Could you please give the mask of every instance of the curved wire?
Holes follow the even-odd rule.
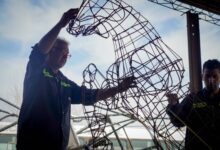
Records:
[[[131,114],[133,119],[143,125],[150,134],[156,148],[161,149],[165,148],[169,149],[174,148],[180,149],[183,147],[184,131],[175,128],[170,122],[166,112],[166,107],[168,103],[166,99],[167,92],[177,93],[182,98],[188,93],[187,84],[183,83],[183,77],[184,71],[183,62],[180,56],[163,42],[160,36],[150,22],[138,12],[122,0],[84,0],[76,19],[71,20],[67,29],[69,33],[75,36],[81,35],[88,36],[92,34],[96,34],[104,38],[111,38],[114,46],[115,60],[106,72],[106,77],[101,73],[94,64],[91,64],[84,70],[83,75],[84,80],[83,85],[90,89],[115,87],[121,82],[124,77],[134,76],[137,87],[131,88],[125,92],[119,93],[112,97],[98,102],[91,108],[84,107],[87,118],[93,139],[93,149],[97,148],[97,145],[102,141],[98,148],[102,149],[112,149],[112,142],[107,136],[106,125],[111,124],[107,119],[109,114],[114,110],[121,113],[124,112]],[[179,141],[175,140],[178,136]],[[163,145],[160,140],[164,141]]]

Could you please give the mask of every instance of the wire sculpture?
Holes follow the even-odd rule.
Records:
[[[134,75],[137,86],[130,89],[105,100],[97,102],[93,107],[84,107],[86,116],[92,136],[92,140],[87,146],[93,149],[102,149],[104,150],[113,149],[113,144],[108,137],[109,133],[104,129],[113,124],[109,115],[122,116],[138,122],[145,127],[154,142],[153,148],[158,149],[179,149],[183,148],[184,138],[184,131],[176,128],[171,124],[166,113],[167,100],[166,99],[166,93],[177,93],[181,100],[188,92],[187,85],[183,83],[183,79],[184,69],[182,59],[170,48],[163,42],[160,36],[150,22],[134,9],[122,0],[83,0],[79,12],[76,19],[70,21],[66,31],[75,36],[81,35],[86,36],[96,34],[104,38],[111,38],[113,42],[115,55],[115,62],[106,70],[106,75],[102,74],[94,64],[89,64],[87,68],[83,71],[83,85],[90,89],[115,87],[120,83],[122,78]],[[122,150],[124,149],[119,137],[117,135],[117,130],[130,123],[127,122],[120,126],[113,125],[112,129]]]
[[[4,99],[0,97],[0,107],[1,105],[0,112],[0,124],[1,122],[0,129],[0,133],[12,128],[13,127],[17,125],[17,121],[18,115],[20,108],[14,104],[5,99]]]

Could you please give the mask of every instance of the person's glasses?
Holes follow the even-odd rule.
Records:
[[[61,50],[56,47],[53,47],[53,48],[55,52],[61,54],[59,53],[64,53],[65,50]],[[63,55],[66,56],[68,58],[70,58],[72,55],[68,53]]]
[[[67,58],[71,58],[72,55],[71,54],[67,54]]]
[[[66,57],[67,59],[71,58],[71,54],[67,53],[62,55],[64,56],[62,57]]]

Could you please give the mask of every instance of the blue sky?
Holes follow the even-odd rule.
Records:
[[[32,46],[40,40],[40,38],[56,24],[64,12],[70,8],[78,7],[82,0],[18,0],[0,0],[0,67],[1,71],[0,78],[0,97],[7,99],[19,105],[21,100],[25,69]],[[82,82],[82,72],[89,63],[94,63],[104,72],[114,60],[114,51],[111,39],[104,39],[95,35],[87,37],[74,37],[68,34],[64,28],[59,35],[70,41],[70,51],[72,55],[65,67],[61,70],[70,78],[80,85]],[[146,0],[126,0],[127,3],[131,5],[145,17],[149,20],[161,36],[164,42],[183,58],[184,64],[187,71],[188,69],[187,39],[186,16],[180,13],[149,2]],[[220,59],[219,43],[220,39],[220,27],[200,20],[200,30],[201,46],[202,62],[210,58],[215,58]],[[186,72],[185,76],[188,81],[188,73]]]

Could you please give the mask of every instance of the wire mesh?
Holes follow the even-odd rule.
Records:
[[[89,64],[83,73],[83,85],[90,89],[115,87],[121,82],[124,77],[134,76],[137,86],[129,89],[125,92],[119,93],[112,97],[98,102],[91,108],[84,107],[92,136],[91,149],[112,149],[112,143],[108,138],[105,128],[109,123],[108,115],[114,110],[121,113],[125,112],[130,114],[130,118],[139,122],[148,130],[154,143],[156,149],[182,149],[184,141],[184,131],[175,128],[170,122],[166,112],[167,100],[166,95],[169,93],[177,93],[181,100],[188,92],[187,84],[183,83],[184,66],[181,57],[177,54],[163,42],[160,36],[150,22],[131,6],[121,0],[85,0],[83,1],[76,19],[72,20],[69,24],[67,31],[74,36],[82,35],[85,36],[96,34],[104,38],[111,38],[114,46],[115,60],[107,70],[104,76],[94,64]],[[162,146],[160,140],[165,141]]]

